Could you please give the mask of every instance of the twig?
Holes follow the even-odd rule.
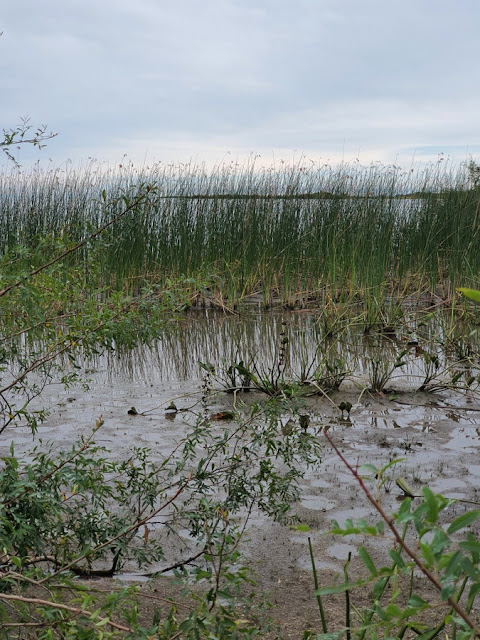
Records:
[[[313,551],[312,545],[310,536],[308,538],[308,543],[311,562],[314,582],[315,591],[319,590],[318,578]],[[319,610],[321,618],[322,625],[322,629],[324,634],[328,633],[328,629],[322,600],[321,596],[317,594],[316,597]]]
[[[84,615],[90,618],[92,617],[92,613],[87,610],[41,599],[35,598],[31,598],[9,594],[1,593],[0,595],[0,599],[5,600],[21,602],[41,606],[45,606],[64,610],[76,614]],[[99,621],[107,620],[107,624],[118,630],[133,634],[133,629],[113,622],[107,618],[99,616],[95,619]]]
[[[205,546],[201,551],[194,555],[186,559],[164,568],[160,570],[147,573],[139,574],[143,577],[153,577],[166,572],[173,570],[191,563],[198,558],[205,554],[207,550]]]

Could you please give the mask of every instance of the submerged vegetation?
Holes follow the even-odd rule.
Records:
[[[164,286],[172,279],[190,278],[192,292],[198,280],[208,283],[199,296],[232,308],[252,295],[269,305],[276,300],[289,305],[357,297],[368,305],[370,300],[386,294],[426,290],[450,296],[456,286],[476,286],[480,266],[479,237],[480,194],[474,162],[455,168],[441,161],[432,166],[404,171],[394,166],[348,164],[335,167],[314,165],[302,160],[290,167],[281,163],[268,169],[257,169],[254,159],[246,165],[226,164],[209,171],[197,164],[173,166],[160,164],[140,169],[128,164],[109,170],[93,162],[82,170],[64,169],[3,173],[0,177],[0,252],[35,251],[41,243],[45,259],[53,254],[59,241],[66,246],[85,240],[92,231],[108,223],[127,201],[133,201],[140,184],[150,184],[151,194],[137,207],[108,228],[95,243],[86,243],[70,260],[84,269],[86,281],[107,290],[138,291],[146,283]]]

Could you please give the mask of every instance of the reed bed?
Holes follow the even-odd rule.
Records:
[[[208,172],[202,164],[170,165],[159,164],[139,169],[128,163],[110,169],[94,162],[79,170],[68,168],[0,174],[0,250],[4,252],[19,245],[32,251],[42,245],[47,256],[55,251],[59,242],[72,243],[82,239],[121,210],[122,196],[133,197],[143,183],[155,185],[154,193],[132,214],[124,217],[76,256],[95,283],[109,290],[134,290],[146,282],[162,284],[180,277],[209,284],[205,293],[233,305],[254,294],[267,305],[277,300],[292,306],[330,297],[336,300],[353,296],[363,299],[383,297],[387,293],[428,290],[449,294],[456,285],[477,287],[480,270],[480,190],[467,163],[456,167],[442,162],[408,171],[395,166],[347,164],[336,166],[308,164],[302,160],[293,165],[280,164],[266,169],[257,168],[254,159],[244,165],[224,164]]]

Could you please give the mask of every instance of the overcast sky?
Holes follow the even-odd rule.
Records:
[[[363,163],[374,161],[407,165],[413,160],[435,159],[441,153],[459,160],[480,156],[480,0],[168,0],[1,0],[0,17],[0,128],[10,129],[28,114],[34,124],[45,123],[59,135],[40,152],[23,149],[18,157],[25,165],[38,158],[58,165],[70,159],[76,166],[91,157],[111,163],[121,163],[124,153],[135,162],[184,162],[191,158],[212,163],[260,154],[265,165],[303,155],[317,162],[333,162],[358,158]]]

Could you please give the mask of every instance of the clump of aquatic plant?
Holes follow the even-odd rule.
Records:
[[[251,358],[249,366],[240,361],[218,371],[214,371],[214,376],[228,393],[245,392],[252,390],[260,392],[270,396],[284,395],[288,397],[295,395],[324,395],[338,389],[351,372],[346,367],[345,359],[336,358],[332,360],[325,360],[318,364],[308,377],[298,377],[294,371],[292,376],[287,377],[280,375],[278,370],[274,365],[270,366],[261,363],[255,358]]]
[[[339,389],[344,380],[351,374],[351,370],[348,369],[346,359],[337,357],[331,358],[325,357],[313,372],[312,376],[303,380],[303,384],[310,385],[312,394],[318,394],[323,395]]]
[[[464,390],[462,391],[473,390],[479,385],[480,375],[472,375],[472,369],[469,367],[462,368],[454,367],[447,367],[442,370],[426,365],[426,375],[424,380],[418,389],[420,391],[435,392],[447,389]]]
[[[216,367],[210,363],[200,363],[202,368],[208,367],[216,381],[229,393],[247,392],[253,390],[272,396],[283,395],[289,397],[293,395],[323,395],[338,389],[351,372],[347,364],[347,358],[338,356],[322,342],[313,350],[307,343],[304,330],[295,331],[288,327],[287,322],[282,322],[278,337],[272,336],[273,348],[269,359],[251,351],[246,353],[237,345],[230,359],[222,358],[220,365]]]
[[[439,357],[435,354],[422,350],[421,355],[424,368],[424,377],[422,382],[418,390],[421,391],[428,390],[433,381],[437,377],[440,366],[440,361]]]
[[[222,362],[222,366],[221,370],[217,372],[216,378],[221,384],[227,393],[232,393],[240,391],[249,392],[251,388],[250,364],[246,363],[239,357],[228,364],[223,357]],[[215,373],[215,368],[213,368],[213,372]]]
[[[288,380],[284,377],[282,369],[277,364],[269,365],[262,363],[255,357],[251,357],[248,366],[242,361],[230,365],[226,368],[218,372],[212,367],[212,374],[215,379],[219,381],[222,386],[227,392],[234,393],[241,391],[246,392],[253,390],[267,395],[273,397],[279,395],[285,395],[290,396],[298,385],[294,380]],[[200,363],[201,367],[205,367],[205,363]]]
[[[295,384],[294,380],[287,380],[286,374],[288,355],[289,338],[287,334],[287,322],[282,322],[280,331],[274,349],[274,357],[271,363],[262,361],[256,354],[250,354],[245,362],[241,359],[228,364],[224,361],[218,373],[213,365],[201,363],[202,368],[210,367],[212,373],[226,391],[233,392],[255,390],[272,397],[280,394],[291,395]],[[237,354],[241,353],[238,348]]]
[[[406,365],[406,362],[403,357],[409,352],[405,348],[397,357],[394,361],[390,361],[387,357],[376,357],[368,359],[369,379],[369,384],[371,390],[380,392],[384,390],[387,384],[396,370]]]

